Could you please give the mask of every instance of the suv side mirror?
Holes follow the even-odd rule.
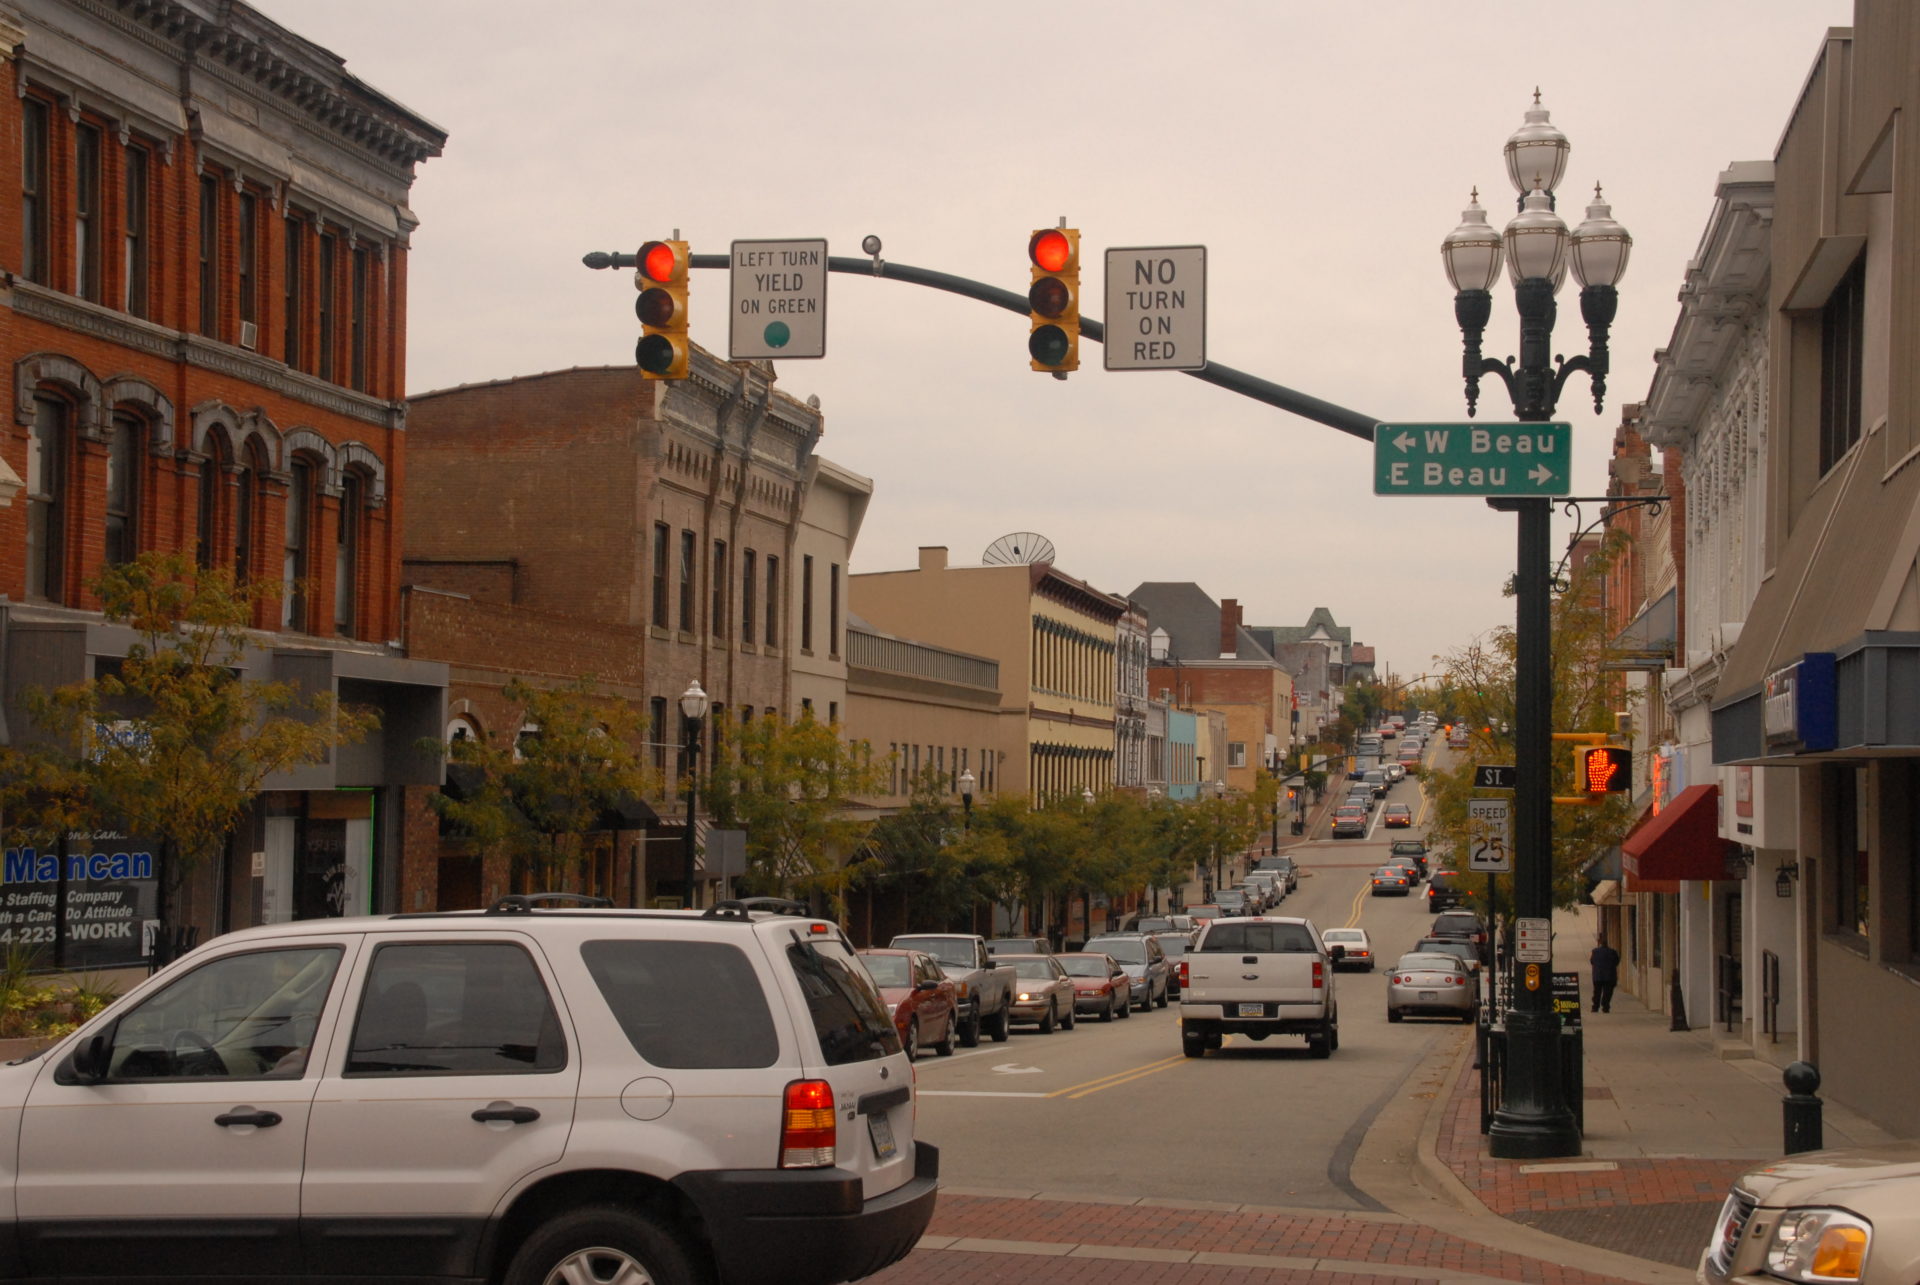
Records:
[[[111,1044],[109,1031],[89,1036],[78,1044],[70,1056],[69,1062],[75,1080],[82,1084],[97,1084],[106,1078],[110,1068]]]

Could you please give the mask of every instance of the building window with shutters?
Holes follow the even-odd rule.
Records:
[[[311,632],[308,616],[309,544],[313,488],[314,467],[306,458],[295,458],[290,469],[290,480],[285,510],[285,532],[282,573],[282,627]]]
[[[21,276],[27,280],[42,285],[50,284],[50,230],[51,211],[49,165],[51,112],[47,103],[38,98],[26,97],[22,102],[22,244]]]
[[[683,633],[691,634],[696,630],[695,607],[697,545],[695,531],[683,529],[681,533],[679,600],[679,630]]]
[[[742,642],[751,645],[756,641],[756,553],[753,549],[746,549],[742,555],[742,569],[741,636]]]
[[[198,273],[199,295],[198,330],[203,335],[218,339],[219,301],[219,178],[209,173],[202,175],[199,184]]]
[[[149,152],[143,147],[129,144],[123,152],[123,174],[124,222],[122,231],[123,253],[123,307],[132,317],[149,318],[149,247],[148,226],[150,201],[149,178]]]
[[[652,625],[662,629],[670,628],[670,565],[671,529],[666,523],[656,523],[654,527],[652,551]]]
[[[76,127],[75,143],[74,230],[75,293],[81,298],[97,302],[101,300],[102,174],[102,135],[99,127],[83,122]]]
[[[145,423],[137,416],[124,412],[113,414],[107,455],[104,559],[109,566],[131,562],[137,553],[137,522],[140,493],[141,444],[145,436]]]
[[[29,429],[25,493],[27,498],[26,589],[27,597],[59,603],[64,601],[65,537],[71,408],[65,402],[49,397],[35,397],[34,417]]]
[[[781,600],[780,557],[770,554],[766,557],[765,632],[765,645],[776,648],[779,644],[777,629]]]
[[[357,472],[347,472],[342,479],[335,557],[334,631],[338,636],[353,637],[356,629],[356,583],[364,518],[364,478]]]

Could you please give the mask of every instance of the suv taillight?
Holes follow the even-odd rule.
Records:
[[[1179,983],[1184,989],[1190,985],[1189,965],[1187,960],[1183,959],[1178,962],[1178,975]]]
[[[781,1168],[827,1167],[834,1164],[836,1157],[836,1128],[834,1094],[831,1085],[822,1079],[791,1082],[786,1088],[779,1164]]]

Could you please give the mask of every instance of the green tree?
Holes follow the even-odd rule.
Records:
[[[760,717],[734,729],[716,756],[706,784],[710,813],[719,825],[743,827],[747,833],[747,886],[758,892],[787,896],[823,896],[833,917],[845,925],[845,893],[851,882],[870,873],[862,854],[872,819],[856,807],[857,800],[882,793],[887,777],[867,741],[846,741],[837,724],[822,723],[808,715],[794,722]]]
[[[949,794],[949,776],[927,767],[912,781],[909,801],[903,809],[876,821],[867,837],[866,850],[871,858],[861,878],[878,895],[884,891],[898,897],[903,924],[947,926],[970,914],[981,893],[969,866],[968,845],[961,842],[966,834]]]
[[[1446,676],[1439,695],[1470,728],[1470,750],[1451,771],[1426,773],[1426,788],[1434,800],[1432,835],[1454,852],[1463,868],[1467,842],[1467,801],[1476,795],[1471,782],[1476,763],[1514,763],[1513,741],[1515,653],[1513,630],[1503,627],[1441,658]],[[1610,566],[1625,548],[1624,536],[1606,540],[1554,601],[1551,657],[1553,702],[1552,725],[1555,732],[1613,732],[1626,695],[1617,672],[1606,667],[1615,654],[1599,587]],[[1560,907],[1572,905],[1584,889],[1583,869],[1592,859],[1619,842],[1632,820],[1628,794],[1611,794],[1600,804],[1554,805],[1554,899]],[[1572,748],[1566,742],[1553,742],[1550,765],[1555,796],[1572,796]],[[1511,876],[1499,876],[1501,903],[1511,905]]]
[[[123,662],[91,679],[50,692],[30,691],[24,703],[39,739],[0,751],[0,790],[7,798],[9,822],[44,834],[77,824],[158,838],[158,965],[170,955],[175,903],[185,878],[217,855],[268,779],[297,767],[324,761],[336,746],[357,741],[378,725],[374,712],[339,705],[329,692],[305,692],[293,683],[247,679],[239,671],[251,638],[249,626],[256,605],[279,595],[279,583],[236,585],[228,570],[200,568],[183,553],[150,553],[107,570],[89,584],[109,622],[128,626],[138,635]]]
[[[575,885],[586,876],[591,834],[610,828],[608,813],[627,801],[656,791],[661,784],[644,763],[642,719],[631,703],[599,693],[591,676],[546,688],[517,678],[508,682],[502,693],[513,708],[498,730],[485,739],[465,738],[446,747],[449,757],[469,783],[454,795],[443,793],[432,798],[435,809],[462,830],[478,855],[508,857],[514,885],[553,891]]]

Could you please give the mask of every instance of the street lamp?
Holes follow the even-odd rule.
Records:
[[[684,906],[691,909],[694,905],[696,848],[695,821],[697,806],[697,768],[701,745],[702,724],[709,707],[709,697],[695,679],[679,700],[685,727],[684,751],[687,757],[686,818],[683,855],[684,891]]]
[[[1271,829],[1270,852],[1277,853],[1279,832],[1278,825],[1280,783],[1280,753],[1277,748],[1270,754],[1269,771],[1274,783],[1274,791],[1271,806]]]
[[[962,771],[958,779],[958,785],[963,806],[963,832],[970,832],[971,815],[976,779],[970,768]]]
[[[1496,239],[1475,194],[1461,224],[1444,238],[1441,249],[1463,338],[1463,371],[1469,416],[1474,415],[1481,376],[1496,375],[1506,388],[1519,422],[1548,422],[1567,379],[1576,371],[1588,372],[1596,411],[1602,406],[1608,363],[1608,333],[1617,305],[1616,287],[1625,270],[1632,240],[1596,191],[1585,221],[1571,233],[1554,210],[1554,191],[1565,172],[1569,144],[1552,124],[1536,90],[1534,104],[1505,148],[1508,174],[1519,194],[1519,211]],[[1516,920],[1547,938],[1552,914],[1551,717],[1551,566],[1548,549],[1551,503],[1549,497],[1492,497],[1490,507],[1517,514],[1515,713],[1514,879]],[[1489,1151],[1496,1158],[1534,1158],[1578,1154],[1581,1139],[1560,1080],[1559,1025],[1546,976],[1550,962],[1518,961],[1528,984],[1509,986],[1510,1007],[1505,1014],[1508,1060],[1502,1101],[1489,1127]],[[1481,357],[1480,344],[1503,257],[1512,282],[1520,323],[1520,355],[1516,365]],[[1581,286],[1581,310],[1589,335],[1589,352],[1555,364],[1551,353],[1557,294],[1570,267]]]

